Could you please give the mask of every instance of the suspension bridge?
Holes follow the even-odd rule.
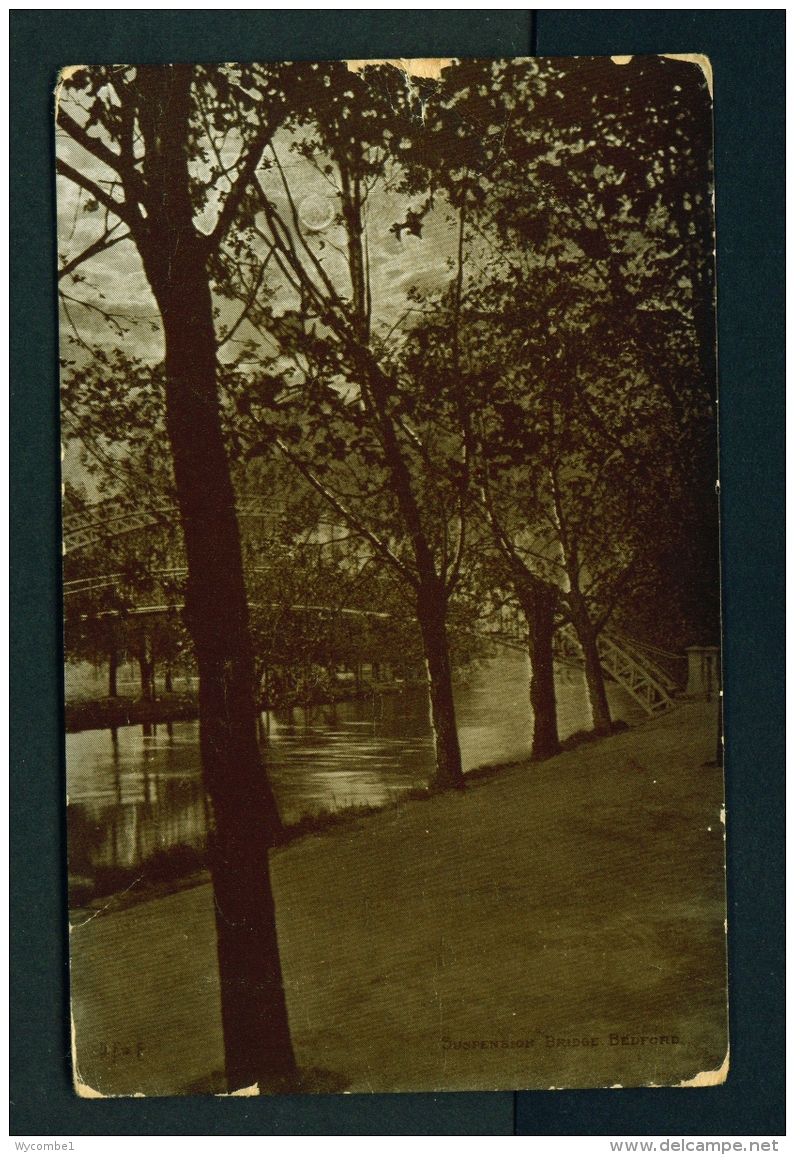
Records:
[[[606,675],[623,689],[648,716],[659,715],[674,707],[683,687],[651,654],[653,649],[615,631],[602,631],[597,642],[600,663]],[[175,504],[165,501],[133,509],[116,497],[65,516],[63,520],[63,554],[68,555],[115,537],[161,525],[173,524],[179,517]],[[510,621],[502,620],[498,628],[477,631],[480,636],[497,644],[527,652],[527,637],[519,617],[514,614]],[[64,596],[88,593],[118,584],[123,575],[116,573],[64,582]],[[377,611],[297,603],[289,607],[289,611],[347,615],[355,617],[389,619],[391,615]],[[183,608],[181,602],[128,607],[123,611],[116,609],[101,611],[97,616],[123,616],[136,617],[178,612]],[[276,520],[282,511],[269,504],[255,500],[238,503],[237,516]],[[571,656],[568,660],[580,664],[581,655],[574,627],[569,623],[560,628],[557,636]],[[157,571],[164,576],[181,577],[187,572],[182,568]],[[339,543],[331,528],[331,539],[314,542],[320,545]],[[659,652],[662,656],[679,661],[682,656]],[[250,608],[264,608],[252,602]]]
[[[68,555],[110,539],[159,526],[168,527],[179,523],[179,512],[175,504],[167,500],[155,501],[134,507],[121,498],[111,498],[66,514],[63,518],[63,556]],[[266,502],[253,499],[237,503],[236,510],[238,518],[249,518],[267,521],[275,525],[284,510]]]
[[[622,687],[642,710],[650,716],[661,714],[676,705],[677,696],[684,686],[650,656],[651,649],[618,632],[604,631],[598,636],[597,645],[601,666],[607,677]],[[526,652],[528,640],[522,624],[517,617],[509,629],[503,623],[500,629],[484,631],[484,636],[503,646]],[[582,665],[582,658],[579,643],[573,626],[568,623],[559,628],[556,639],[566,655],[559,659],[565,664]],[[680,662],[685,660],[683,655],[665,654],[667,658]]]

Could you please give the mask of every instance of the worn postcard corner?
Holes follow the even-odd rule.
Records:
[[[103,1098],[107,1097],[82,1081],[78,1065],[75,1025],[73,1013],[70,1017],[71,1045],[73,1080],[73,1086],[76,1094],[82,1098]]]
[[[685,1087],[706,1087],[720,1085],[726,1082],[728,1077],[730,1064],[730,1051],[727,1047],[726,1055],[720,1067],[713,1070],[702,1071],[697,1074],[691,1079],[682,1081],[678,1086]]]

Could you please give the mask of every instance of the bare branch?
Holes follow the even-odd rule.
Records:
[[[255,302],[263,281],[266,269],[272,255],[273,255],[276,247],[272,245],[269,251],[262,263],[253,287],[245,301],[244,306],[236,321],[224,338],[217,346],[218,349],[231,340],[233,336],[247,316]]]
[[[310,484],[332,507],[347,523],[354,531],[366,539],[415,589],[419,584],[415,575],[389,548],[382,540],[360,523],[357,519],[342,503],[312,472],[307,465],[290,450],[281,439],[277,437],[276,445],[283,454],[299,471]]]
[[[225,200],[218,217],[215,227],[204,241],[206,250],[209,254],[216,248],[225,235],[241,204],[243,197],[251,183],[265,148],[272,133],[272,128],[263,127],[255,138],[242,165],[238,176]]]
[[[119,336],[123,335],[125,331],[121,322],[125,322],[131,325],[146,324],[150,323],[147,319],[124,313],[114,313],[94,303],[76,298],[59,289],[59,298],[62,303],[69,301],[74,304],[97,313],[116,331]]]
[[[330,298],[334,300],[339,301],[336,291],[321,263],[309,246],[301,230],[297,209],[288,183],[274,146],[271,142],[271,150],[280,175],[290,208],[294,226],[304,248],[322,280]]]
[[[459,579],[463,557],[466,540],[466,519],[464,507],[464,497],[462,493],[459,511],[459,531],[452,563],[447,573],[445,584],[445,588],[448,594],[452,592]]]
[[[72,117],[64,111],[63,105],[59,105],[57,117],[57,126],[67,133],[72,139],[92,155],[121,176],[124,165],[122,156],[114,152],[103,143],[99,138],[92,136]]]
[[[141,222],[137,212],[127,203],[118,201],[96,183],[58,157],[56,161],[56,173],[66,177],[85,190],[96,200],[126,224],[133,232]]]
[[[277,262],[290,285],[303,300],[305,298],[313,302],[321,319],[327,321],[329,314],[328,305],[317,286],[312,282],[294,251],[289,239],[285,241],[283,233],[288,235],[286,227],[276,211],[260,190],[261,197],[271,236],[269,237],[255,226],[255,231],[269,244],[274,248]]]
[[[486,517],[488,523],[509,561],[515,568],[524,572],[529,572],[526,564],[517,552],[513,542],[505,530],[496,514],[486,480],[481,481],[479,503]]]
[[[118,225],[117,224],[81,253],[66,264],[58,273],[58,281],[70,274],[78,267],[90,258],[124,240],[131,239],[132,234],[130,232],[112,238],[111,234]]]

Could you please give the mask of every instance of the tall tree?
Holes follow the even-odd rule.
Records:
[[[264,375],[253,376],[245,411],[253,421],[252,451],[276,445],[344,521],[411,587],[428,669],[438,787],[462,788],[464,782],[454,708],[447,609],[460,574],[464,548],[468,455],[466,440],[445,424],[445,415],[402,374],[384,330],[375,331],[368,236],[372,237],[374,188],[389,192],[405,220],[377,222],[400,243],[403,232],[420,237],[429,202],[416,204],[416,188],[396,155],[422,127],[401,73],[392,68],[367,70],[364,80],[342,64],[297,67],[291,79],[294,113],[289,133],[271,143],[266,159],[267,173],[249,204],[249,230],[225,256],[229,288],[278,344]],[[315,197],[331,207],[328,221],[315,225],[306,194],[284,157],[303,157],[305,171],[326,181],[325,197]],[[239,273],[259,250],[261,270],[272,260],[292,301],[274,302],[274,282],[257,273],[245,279]],[[290,417],[287,430],[272,425],[274,410]],[[453,339],[448,373],[458,373]],[[253,303],[262,281],[270,297]],[[320,233],[333,220],[334,236],[327,241]],[[456,230],[451,231],[454,255]]]
[[[504,326],[496,315],[488,325],[482,321],[482,287],[474,277],[464,295],[459,340],[460,375],[455,385],[455,415],[466,424],[473,453],[469,501],[474,527],[471,532],[483,604],[508,600],[518,605],[525,619],[530,667],[530,699],[533,721],[532,756],[539,761],[559,753],[552,639],[560,624],[560,576],[554,552],[545,551],[528,530],[539,506],[536,491],[527,481],[541,442],[528,411],[532,396],[525,379],[510,369],[519,334]],[[406,342],[403,355],[419,390],[425,387],[437,392],[444,375],[443,361],[449,324],[444,301],[436,312],[417,323]]]
[[[639,58],[624,66],[604,61],[463,62],[450,68],[442,85],[440,110],[430,101],[425,118],[442,129],[453,111],[459,116],[456,132],[482,147],[470,241],[480,273],[461,309],[470,344],[478,346],[483,378],[478,415],[480,499],[508,565],[538,595],[550,581],[581,639],[596,729],[607,732],[610,720],[596,640],[618,602],[647,582],[654,537],[677,532],[672,500],[684,512],[685,474],[700,492],[701,523],[714,563],[717,521],[712,488],[714,473],[714,280],[709,180],[710,149],[708,110],[706,83],[697,66],[663,58]],[[461,182],[461,170],[440,165],[437,178],[452,190]],[[625,99],[632,89],[648,94],[644,102]]]
[[[212,813],[210,860],[214,887],[227,1079],[230,1090],[257,1083],[263,1091],[295,1088],[297,1078],[285,1002],[267,852],[279,838],[281,825],[257,746],[251,641],[235,502],[219,409],[217,344],[209,264],[236,215],[283,110],[284,94],[276,78],[248,68],[169,65],[78,69],[63,80],[57,113],[59,136],[58,174],[83,190],[106,214],[105,232],[61,270],[119,240],[118,222],[137,251],[160,313],[165,341],[165,416],[188,567],[186,618],[193,640],[200,681],[200,739],[204,782]]]

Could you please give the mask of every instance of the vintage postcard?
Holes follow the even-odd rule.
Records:
[[[724,1081],[728,1068],[725,869],[720,670],[711,70],[705,57],[642,57],[69,67],[56,90],[63,490],[66,751],[74,1085],[81,1096],[701,1086]]]

